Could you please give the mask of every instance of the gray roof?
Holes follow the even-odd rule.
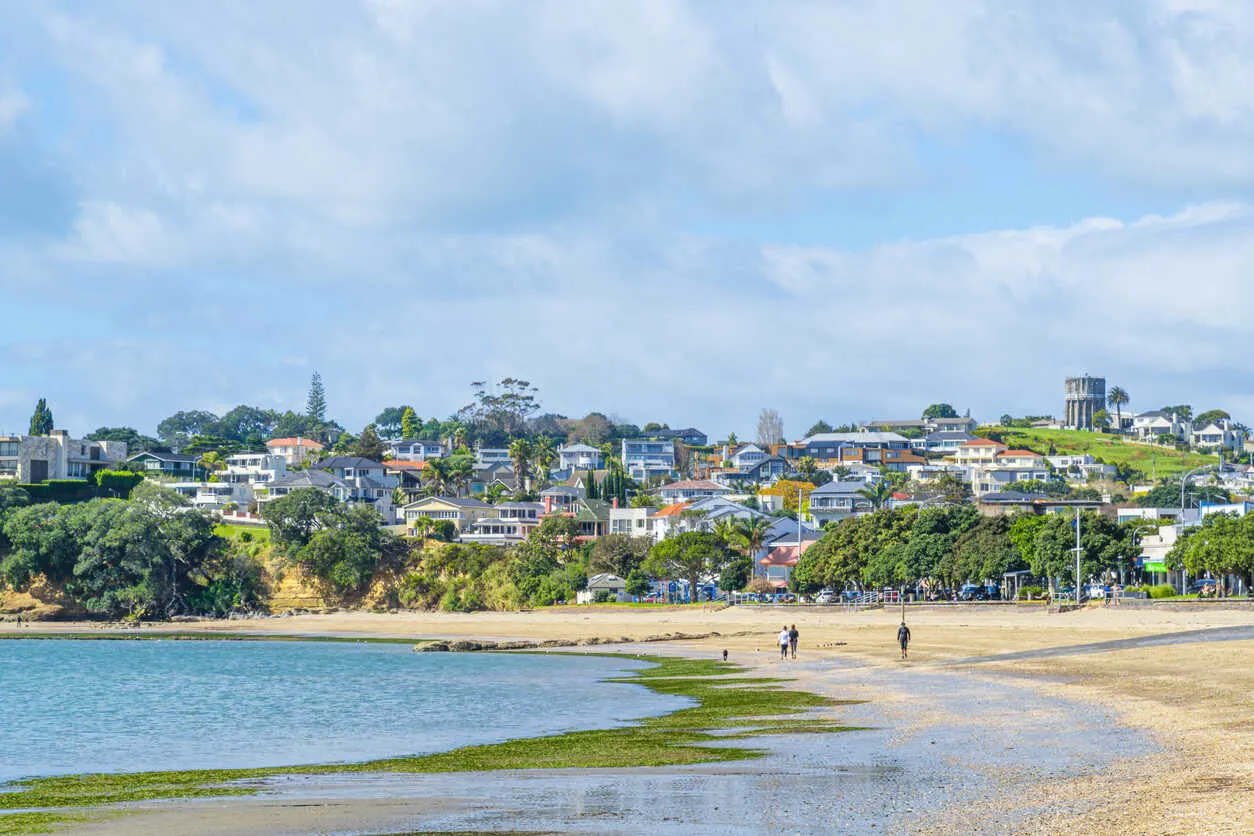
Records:
[[[347,483],[326,471],[320,470],[304,470],[290,473],[267,484],[269,488],[282,487],[292,488],[309,487],[321,488],[346,487]]]
[[[571,486],[557,485],[548,488],[540,492],[540,496],[569,496],[583,498],[586,494],[586,489]]]
[[[138,458],[146,456],[162,461],[177,463],[196,463],[200,458],[200,456],[191,454],[167,453],[148,451],[142,451],[128,458],[128,461],[133,461]]]
[[[560,453],[579,452],[589,452],[599,454],[601,454],[601,450],[585,444],[577,443],[564,446],[559,450]]]
[[[357,469],[384,469],[384,464],[363,457],[351,456],[334,456],[317,462],[316,467],[323,470],[352,468]]]
[[[964,431],[935,431],[928,434],[925,438],[926,441],[944,441],[948,440],[959,441],[968,441],[975,437],[969,433]]]

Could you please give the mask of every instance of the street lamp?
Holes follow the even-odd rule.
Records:
[[[1139,550],[1141,539],[1139,535],[1143,531],[1155,531],[1159,530],[1159,526],[1155,525],[1143,525],[1136,527],[1133,531],[1134,548]],[[1121,568],[1121,584],[1124,583],[1122,575],[1122,565]]]
[[[1194,476],[1203,472],[1210,470],[1216,466],[1213,465],[1208,465],[1196,468],[1185,473],[1181,480],[1180,517],[1181,534],[1183,534],[1185,501],[1185,489],[1189,479]],[[1187,569],[1182,569],[1181,575],[1182,579],[1181,586],[1181,594],[1187,593],[1188,576]]]

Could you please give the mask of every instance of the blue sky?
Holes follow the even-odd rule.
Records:
[[[780,409],[790,436],[814,422],[911,415],[941,399],[981,417],[1059,411],[1063,376],[1088,371],[1129,389],[1134,409],[1186,402],[1254,419],[1248,312],[1254,310],[1254,8],[1215,0],[1124,2],[745,2],[732,15],[718,2],[508,2],[504,0],[313,2],[0,1],[0,429],[21,430],[41,395],[67,430],[128,423],[145,432],[176,409],[223,410],[238,403],[300,410],[313,368],[325,376],[332,414],[355,431],[384,406],[411,402],[425,415],[447,415],[468,400],[470,381],[519,375],[538,385],[545,408],[575,416],[595,408],[631,420],[750,433],[761,407]]]

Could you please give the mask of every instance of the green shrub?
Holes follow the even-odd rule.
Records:
[[[1149,597],[1153,599],[1161,599],[1175,597],[1177,593],[1174,587],[1168,584],[1160,584],[1148,588]]]
[[[1017,594],[1017,600],[1036,600],[1045,597],[1045,592],[1042,587],[1034,585],[1020,587]]]

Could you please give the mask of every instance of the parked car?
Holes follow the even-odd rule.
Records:
[[[836,599],[836,595],[832,590],[824,589],[819,592],[814,599],[816,604],[832,604]]]
[[[987,589],[983,585],[971,584],[967,584],[960,588],[958,595],[959,600],[964,601],[982,601],[990,599]]]

